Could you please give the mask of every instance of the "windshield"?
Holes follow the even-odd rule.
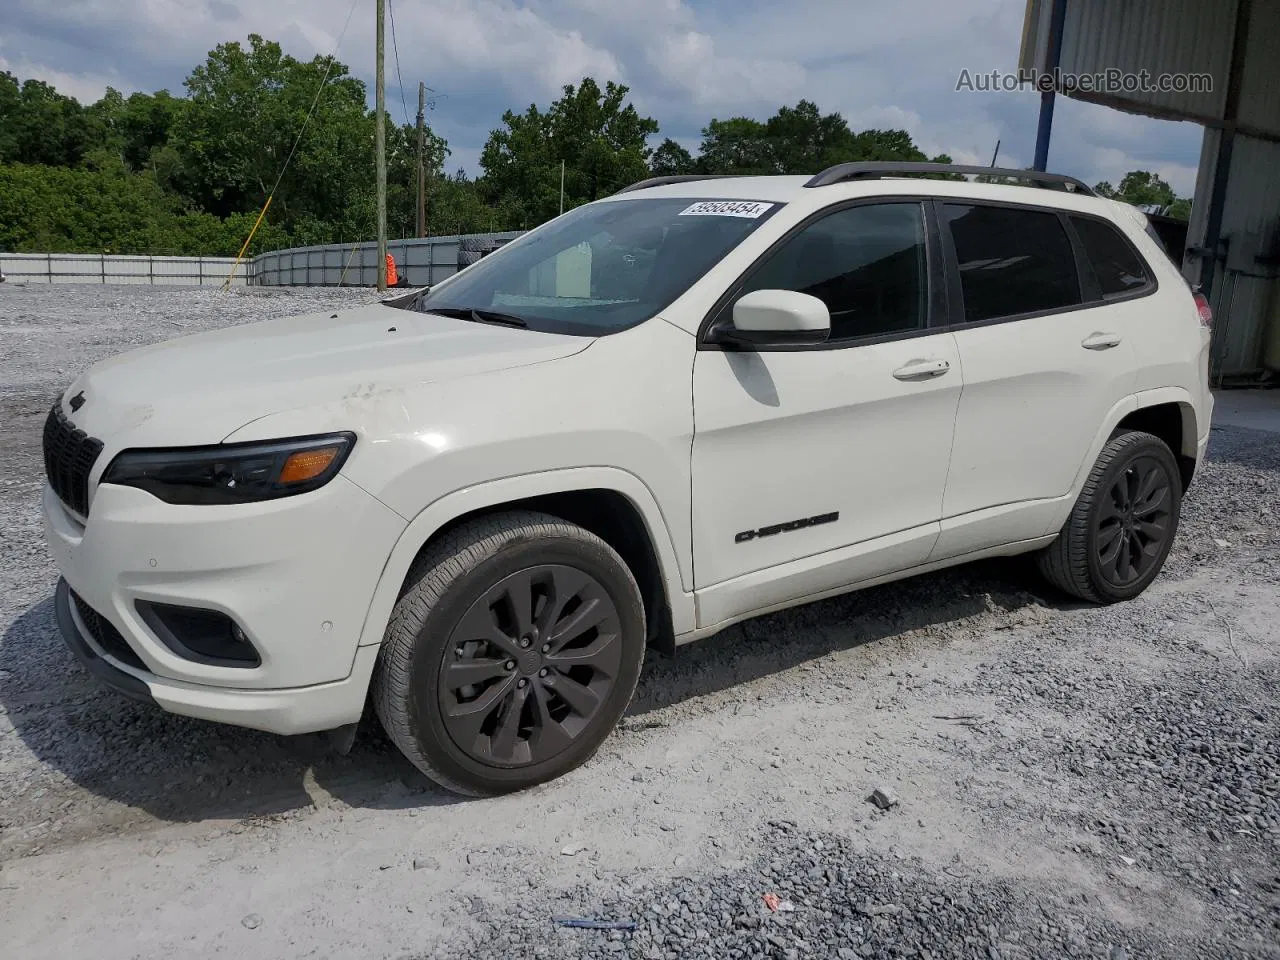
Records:
[[[782,205],[768,202],[653,198],[613,201],[580,207],[476,263],[462,274],[430,292],[417,304],[420,310],[528,326],[535,330],[595,336],[616,332],[651,318],[673,301]]]

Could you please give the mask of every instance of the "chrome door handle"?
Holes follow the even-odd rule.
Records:
[[[1095,332],[1082,341],[1081,346],[1086,349],[1093,350],[1104,350],[1112,348],[1118,345],[1122,342],[1122,336],[1112,333]]]
[[[941,359],[926,359],[922,360],[914,360],[892,372],[896,379],[904,381],[915,381],[932,379],[946,374],[950,368],[949,362]]]

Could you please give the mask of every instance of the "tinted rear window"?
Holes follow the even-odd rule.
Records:
[[[1080,283],[1070,241],[1057,214],[1014,208],[974,205],[945,204],[943,217],[951,232],[959,264],[966,322],[975,322],[1071,307],[1081,303]]]
[[[1072,222],[1092,267],[1104,297],[1121,295],[1143,289],[1150,281],[1150,276],[1145,264],[1125,238],[1112,226],[1102,221],[1073,217]]]

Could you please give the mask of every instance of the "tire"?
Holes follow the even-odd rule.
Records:
[[[459,251],[458,258],[458,268],[461,269],[477,262],[482,258],[482,252],[476,251],[464,250]]]
[[[1178,463],[1167,445],[1152,434],[1137,431],[1115,433],[1102,450],[1058,538],[1038,555],[1038,566],[1045,579],[1067,594],[1093,603],[1108,604],[1136,597],[1150,585],[1162,568],[1175,537],[1180,516],[1182,490]]]
[[[645,616],[639,588],[624,561],[603,540],[582,528],[548,515],[522,510],[468,521],[429,547],[412,568],[393,611],[375,668],[372,690],[373,707],[392,741],[418,769],[442,786],[468,796],[488,796],[520,790],[565,774],[588,760],[620,719],[634,693],[646,647]],[[517,596],[529,597],[522,615]]]

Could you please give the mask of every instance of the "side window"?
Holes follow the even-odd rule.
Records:
[[[831,314],[831,342],[923,328],[926,321],[927,290],[926,235],[922,205],[915,202],[854,206],[831,214],[803,229],[770,255],[747,279],[740,293],[764,289],[782,289],[806,293],[824,300]]]
[[[1080,305],[1082,297],[1073,250],[1067,234],[1055,213],[993,206],[948,204],[943,207],[943,221],[949,227],[959,264],[966,322],[975,322]]]
[[[1134,249],[1114,227],[1104,222],[1092,219],[1072,217],[1071,221],[1096,275],[1103,297],[1109,297],[1126,294],[1145,287],[1150,281],[1149,271]]]

